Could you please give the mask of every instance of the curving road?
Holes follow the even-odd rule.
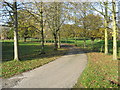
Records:
[[[81,74],[85,68],[87,63],[87,57],[84,53],[79,51],[74,47],[72,48],[71,49],[68,54],[61,57],[52,62],[51,62],[36,69],[32,70],[28,72],[26,72],[19,76],[11,78],[11,80],[20,79],[19,82],[11,86],[13,88],[72,88],[77,81],[78,78]]]

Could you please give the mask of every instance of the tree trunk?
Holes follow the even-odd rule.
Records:
[[[49,40],[52,42],[50,43],[53,43],[53,39]]]
[[[61,48],[61,43],[60,36],[60,32],[59,30],[58,37],[58,48]]]
[[[107,54],[108,54],[108,18],[107,20],[108,16],[108,9],[107,11],[108,2],[104,2],[105,8],[105,17],[104,15],[105,22],[105,26],[104,24],[105,28],[105,49],[104,53]]]
[[[93,47],[94,43],[94,40],[91,40],[91,44]]]
[[[113,24],[113,60],[117,60],[117,32],[116,19],[116,5],[115,0],[112,0],[112,7],[113,13],[112,11]]]
[[[19,60],[19,55],[18,42],[18,27],[17,14],[17,4],[16,0],[14,0],[14,60],[20,61]]]
[[[96,39],[92,38],[94,39],[91,39],[92,50],[94,50],[94,40]]]
[[[74,41],[75,45],[76,47],[77,45],[77,40],[75,35],[75,43]]]
[[[108,54],[108,30],[107,32],[108,28],[107,30],[108,25],[106,19],[105,22],[105,52],[103,53]]]
[[[54,50],[57,50],[58,46],[57,41],[57,36],[58,35],[54,34]]]
[[[44,38],[43,29],[41,32],[42,37],[41,38],[41,46],[42,46],[41,50],[41,54],[45,54],[44,49]]]
[[[44,44],[48,43],[47,42],[47,40],[45,36],[44,38]]]
[[[40,17],[41,23],[40,21],[41,31],[41,54],[45,54],[44,49],[44,30],[43,26],[44,28],[43,23],[43,10],[42,12],[43,7],[43,5],[42,7],[43,2],[41,2],[41,13],[40,11],[41,15]]]
[[[86,46],[86,38],[84,38],[84,49]]]
[[[118,55],[120,58],[120,46],[118,49]]]
[[[66,38],[65,41],[65,43],[68,43],[68,38]]]
[[[27,38],[25,37],[24,37],[24,41],[25,43]]]

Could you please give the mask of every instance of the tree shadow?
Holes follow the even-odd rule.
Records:
[[[63,48],[68,48],[73,46],[71,45],[61,45],[61,48],[63,49],[58,49],[56,52],[54,49],[54,45],[50,44],[51,45],[45,45],[45,52],[47,53],[43,54],[40,54],[41,50],[41,48],[40,43],[35,42],[37,43],[23,42],[18,43],[20,44],[19,47],[19,52],[20,60],[23,61],[29,60],[40,59],[49,58],[51,57],[62,56],[64,52],[68,51],[67,50]],[[13,51],[14,47],[13,48],[14,44],[13,42],[4,42],[2,45],[2,60],[3,62],[10,61],[14,59],[13,56],[14,55]]]
[[[61,40],[61,43],[74,43],[74,41],[65,40]],[[44,42],[49,43],[54,43],[54,40],[47,40]],[[32,42],[41,42],[41,40],[38,40],[34,41],[26,41],[31,43]],[[71,38],[71,40],[72,40],[72,39]]]
[[[52,57],[61,56],[64,54],[62,53],[67,51],[65,49],[57,50],[59,51],[54,51],[54,46],[52,44],[48,45],[45,45],[45,52],[46,52],[45,54],[41,54],[40,56],[40,53],[41,49],[40,42],[19,42],[19,46],[20,52],[19,50],[20,60],[23,61],[28,60],[41,59],[48,58]],[[13,48],[14,43],[12,42],[3,42],[2,45],[2,61],[4,62],[13,60],[13,50],[14,46]],[[95,48],[91,48],[91,44],[89,44],[87,48],[83,48],[81,47],[78,49],[74,49],[77,51],[67,54],[66,52],[65,55],[72,55],[82,53],[98,52],[101,52],[101,46],[104,45],[104,41],[100,41],[100,42],[95,43],[93,47]],[[63,43],[61,46],[61,48],[70,48],[75,46],[73,45],[67,44]],[[112,54],[112,41],[109,41],[109,53]],[[120,47],[120,41],[118,41],[118,47]],[[104,52],[104,49],[103,50],[102,52]],[[71,43],[73,43],[72,41]],[[104,46],[102,47],[104,48]],[[120,58],[119,59],[120,61]]]
[[[91,47],[94,52],[104,52],[104,41],[102,41],[94,43],[93,47],[93,49],[91,45],[88,45],[88,47]],[[111,55],[113,52],[112,53],[113,48],[113,41],[112,40],[108,40],[108,51]],[[119,52],[120,45],[120,41],[117,41],[117,47],[118,51],[117,49],[118,53],[117,51],[118,54],[120,51]]]
[[[120,58],[117,59],[120,60]]]

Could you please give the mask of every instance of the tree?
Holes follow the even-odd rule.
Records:
[[[14,13],[13,11],[14,19],[14,60],[18,60],[17,61],[19,60],[19,55],[18,51],[19,53],[18,48],[18,27],[17,14],[17,4],[16,0],[14,0],[14,5],[13,3],[14,8],[13,6]]]
[[[22,3],[25,5],[23,6],[26,6],[25,10],[32,15],[33,18],[34,16],[34,20],[38,22],[35,23],[38,24],[36,28],[36,25],[33,26],[38,30],[41,35],[41,50],[40,54],[45,54],[44,47],[44,27],[46,24],[46,6],[48,5],[42,2],[43,1],[39,2],[35,1],[35,3],[29,3],[32,5],[32,9],[31,7],[27,7],[26,4]]]
[[[108,11],[107,7],[108,5],[108,1],[106,2],[104,2],[105,9],[105,13],[104,17],[105,21],[104,20],[105,24],[104,22],[105,30],[105,54],[108,54]]]
[[[61,28],[61,33],[60,31],[61,35],[61,38],[66,38],[64,39],[71,38],[72,37],[73,39],[73,37],[72,32],[73,34],[73,29],[71,29],[71,25],[69,24],[63,24]]]
[[[9,28],[11,29],[6,33],[7,35],[7,39],[14,39],[14,32],[13,34],[14,30],[13,28]]]
[[[7,34],[10,29],[9,27],[5,26],[0,26],[1,30],[0,34],[1,34],[0,38],[3,40],[8,38]]]
[[[60,2],[52,2],[50,5],[48,13],[49,13],[48,18],[47,16],[48,21],[47,19],[48,25],[53,35],[54,39],[54,50],[57,50],[58,46],[58,37],[59,35],[57,34],[61,34],[58,32],[60,31],[60,27],[61,27],[64,21],[64,17],[63,19],[61,18],[62,12],[62,3]]]
[[[81,3],[72,3],[73,8],[74,12],[73,11],[74,14],[72,18],[72,19],[75,23],[76,25],[80,26],[81,25],[82,30],[83,28],[82,32],[84,32],[80,35],[83,37],[84,41],[84,49],[86,46],[86,39],[88,35],[88,34],[85,21],[86,21],[86,18],[85,17],[92,12],[90,10],[88,7],[89,7],[89,3],[87,2],[83,2]],[[82,17],[82,22],[81,20]],[[83,19],[84,19],[84,20],[83,21]]]
[[[112,10],[108,5],[108,1],[104,2],[105,12],[106,13],[102,12],[101,12],[94,8],[95,10],[99,12],[103,15],[104,15],[105,21],[105,28],[106,26],[105,33],[105,52],[107,55],[108,49],[107,51],[108,47],[108,43],[107,34],[108,24],[110,20],[110,16],[108,16],[108,8],[112,13],[112,19],[113,27],[112,25],[113,31],[113,59],[116,60],[117,58],[117,29],[116,16],[116,1],[114,0],[112,0]]]
[[[87,36],[88,37],[91,39],[93,45],[95,39],[97,38],[98,29],[101,28],[103,23],[102,18],[100,15],[88,14],[88,15],[80,19],[81,22],[84,22],[85,27],[88,33]],[[84,23],[81,23],[81,27],[83,24]]]
[[[117,60],[117,29],[116,16],[116,4],[115,0],[112,0],[112,15],[113,29],[113,60]]]
[[[20,37],[24,38],[24,42],[26,42],[26,39],[32,37],[36,34],[37,31],[35,27],[35,23],[36,23],[34,20],[34,19],[27,11],[23,10],[19,10],[18,12],[19,16],[18,14],[18,19],[19,27],[18,25],[19,35]],[[33,25],[34,25],[34,26],[33,27]]]
[[[18,21],[17,16],[18,18],[17,11],[17,0],[14,0],[12,5],[11,3],[4,1],[3,3],[3,7],[4,5],[7,11],[8,11],[9,15],[10,16],[12,21],[13,21],[14,33],[14,60],[20,61],[19,60],[19,55],[18,42]],[[10,10],[6,7],[8,7],[12,10]],[[13,15],[11,13],[12,11]]]
[[[108,54],[108,27],[110,19],[109,20],[110,17],[108,15],[108,0],[105,2],[100,2],[95,4],[102,8],[102,11],[101,11],[97,9],[92,5],[91,5],[94,10],[100,13],[100,14],[104,16],[104,21],[105,33],[104,32],[105,38],[104,37],[105,41],[105,52],[103,53]]]

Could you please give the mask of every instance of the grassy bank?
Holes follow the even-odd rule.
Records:
[[[39,56],[40,50],[40,42],[21,42],[19,43],[20,55],[20,61],[14,61],[13,58],[13,42],[11,41],[7,41],[2,43],[2,53],[3,57],[2,68],[2,75],[0,75],[4,78],[7,78],[21,73],[27,71],[31,70],[38,67],[50,62],[61,56],[66,52],[67,52],[67,50],[69,49],[65,48],[58,49],[58,51],[54,51],[53,48],[54,47],[53,44],[46,44],[45,46],[45,50],[46,54],[40,55]]]
[[[94,52],[90,53],[87,53],[88,59],[88,64],[86,68],[82,74],[81,77],[79,77],[78,81],[74,87],[75,88],[117,88],[120,84],[118,82],[118,61],[120,64],[120,61],[118,60],[112,60],[112,56],[110,55],[106,55],[102,53],[99,53]]]

